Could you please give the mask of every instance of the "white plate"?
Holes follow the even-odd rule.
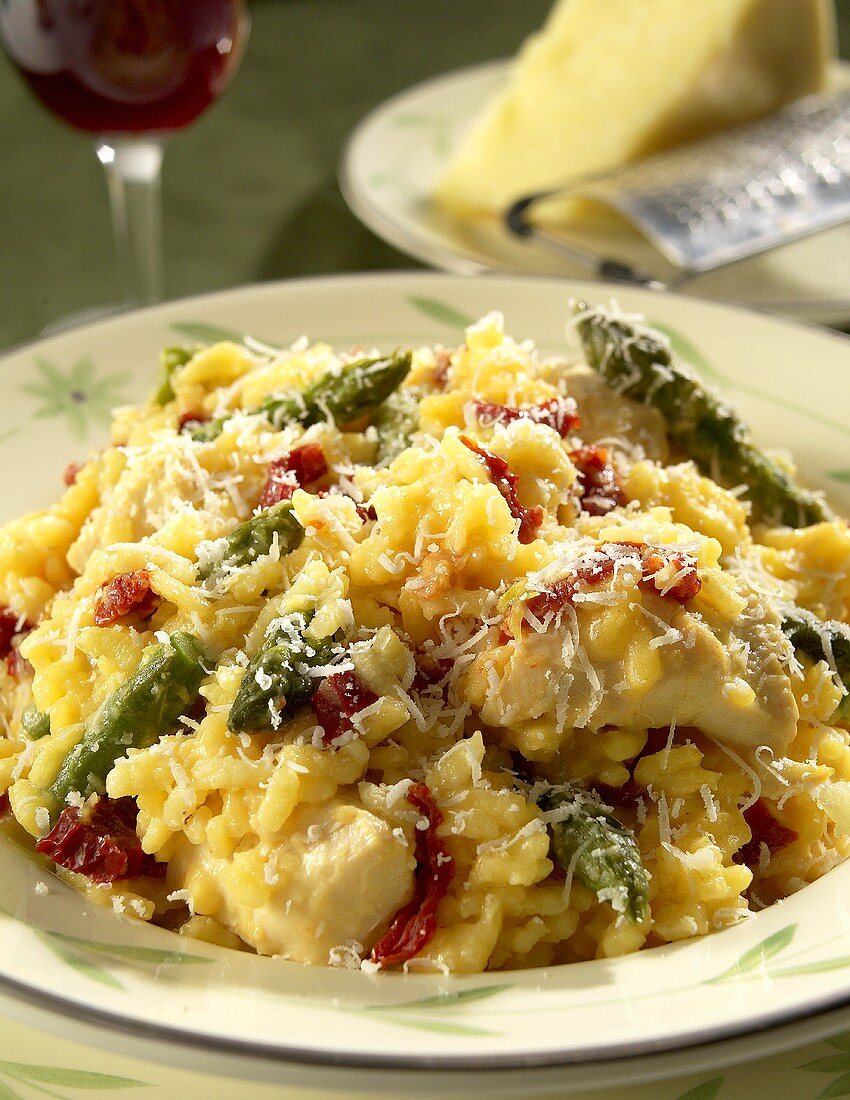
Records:
[[[143,1052],[153,1058],[279,1081],[397,1089],[437,1085],[484,1093],[630,1081],[747,1055],[754,1045],[740,1037],[775,1027],[758,1039],[761,1052],[799,1043],[843,1025],[846,1017],[823,1016],[850,1003],[850,864],[739,927],[708,937],[616,960],[462,978],[335,971],[261,958],[184,939],[94,907],[6,840],[0,844],[0,989],[27,1018],[76,1038]],[[185,334],[214,338],[224,329],[282,344],[304,332],[338,344],[401,345],[461,339],[464,323],[495,307],[504,311],[510,333],[535,338],[546,352],[563,351],[566,304],[571,294],[604,301],[614,292],[622,304],[665,326],[709,378],[725,383],[765,444],[792,443],[808,479],[829,489],[839,507],[850,508],[850,344],[844,337],[702,301],[576,282],[494,276],[482,280],[422,273],[322,279],[253,287],[165,305],[60,335],[9,355],[0,364],[0,458],[7,473],[0,518],[5,519],[57,496],[65,464],[104,442],[110,405],[140,398],[150,389],[159,348]],[[37,881],[49,883],[49,893],[35,893]],[[808,1017],[801,1030],[785,1026]]]
[[[431,189],[479,108],[504,83],[509,63],[502,60],[451,72],[412,87],[379,106],[358,125],[347,144],[340,166],[340,187],[350,207],[363,222],[386,241],[422,261],[453,273],[474,274],[495,271],[587,278],[586,272],[543,246],[516,238],[495,219],[455,218],[438,209],[430,199]],[[850,322],[850,225],[844,225],[690,282],[685,289],[686,294],[728,302],[826,324]],[[589,232],[578,242],[605,255],[624,255],[634,264],[652,268],[652,252],[637,234],[625,228],[616,240],[609,225],[598,235]],[[841,62],[834,67],[832,83],[845,86],[850,82],[850,65]]]

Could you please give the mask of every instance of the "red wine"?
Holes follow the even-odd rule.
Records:
[[[53,112],[78,129],[97,134],[168,131],[181,128],[190,123],[222,93],[238,64],[248,25],[244,0],[0,0],[0,31],[6,51],[38,98]]]

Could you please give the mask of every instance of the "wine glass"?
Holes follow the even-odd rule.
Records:
[[[147,304],[162,299],[161,166],[165,136],[188,125],[220,96],[237,69],[249,29],[245,0],[0,0],[0,37],[10,59],[43,105],[75,128],[93,136],[96,153],[105,169],[119,261],[127,305]]]

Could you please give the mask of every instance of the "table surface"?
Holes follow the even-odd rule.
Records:
[[[164,169],[164,197],[167,295],[181,296],[249,282],[331,272],[413,267],[417,264],[372,236],[347,209],[336,187],[337,162],[346,136],[361,117],[394,93],[432,75],[513,52],[524,36],[541,22],[551,0],[258,0],[253,0],[253,34],[241,70],[229,92],[198,123],[169,142]],[[59,124],[32,99],[8,63],[0,62],[0,146],[5,152],[0,194],[5,240],[0,256],[0,348],[32,337],[58,318],[111,300],[117,279],[102,171],[86,138]],[[759,1063],[675,1082],[628,1089],[634,1100],[664,1097],[706,1100],[764,1094],[768,1084],[786,1097],[850,1094],[850,1037]],[[192,1095],[194,1084],[162,1066],[148,1066],[47,1037],[20,1024],[6,1022],[0,1029],[0,1092],[4,1095],[36,1095],[20,1068],[34,1065],[117,1074],[146,1084],[139,1095]],[[842,57],[850,57],[850,0],[837,0]],[[233,1084],[207,1079],[203,1093],[211,1098],[233,1094]],[[63,1095],[81,1095],[74,1073],[64,1078]],[[239,1096],[280,1094],[267,1086],[243,1090]],[[286,1090],[292,1099],[309,1094]]]

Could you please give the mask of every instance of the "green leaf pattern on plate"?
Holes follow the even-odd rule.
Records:
[[[393,120],[393,124],[399,128],[417,131],[428,136],[431,142],[434,154],[440,160],[444,159],[449,153],[451,146],[451,136],[454,120],[452,116],[431,114],[424,112],[404,112],[398,114]]]
[[[829,1074],[839,1074],[836,1078],[816,1095],[820,1098],[850,1096],[850,1034],[845,1034],[826,1040],[827,1045],[841,1052],[840,1053],[823,1056],[801,1065],[798,1068],[804,1071]]]
[[[850,1053],[845,1052],[840,1054],[830,1055],[816,1059],[801,1066],[799,1068],[815,1072],[841,1072],[850,1071]]]
[[[797,924],[791,924],[767,937],[751,948],[744,952],[734,965],[713,978],[709,979],[706,984],[711,984],[748,977],[762,977],[768,974],[766,963],[790,945],[797,927]]]
[[[429,997],[395,1004],[387,1004],[367,1007],[363,1011],[378,1012],[393,1012],[412,1009],[416,1010],[437,1008],[441,1009],[455,1007],[457,1005],[490,998],[514,986],[511,982],[491,985],[474,987],[470,989],[444,993]]]
[[[368,1013],[371,1017],[392,1025],[405,1028],[448,1034],[467,1036],[497,1036],[501,1033],[489,1029],[442,1019],[423,1019],[399,1015],[389,1012],[377,1012],[370,1009]],[[350,1011],[361,1012],[366,1010],[348,1010]]]
[[[714,1100],[718,1095],[723,1084],[724,1076],[717,1076],[698,1085],[679,1095],[675,1100]]]
[[[126,991],[125,985],[105,964],[116,961],[129,965],[138,964],[160,966],[165,965],[210,964],[213,960],[205,956],[186,953],[179,950],[169,950],[88,940],[51,930],[33,929],[38,938],[62,961],[81,975],[101,985],[117,990]],[[12,913],[4,912],[11,919],[16,919]]]
[[[450,327],[464,329],[474,323],[475,319],[467,316],[445,303],[433,298],[417,296],[410,296],[407,301],[419,312],[433,320]]]
[[[163,949],[85,939],[54,930],[34,928],[30,920],[23,921],[12,911],[0,905],[0,914],[15,923],[26,923],[45,946],[67,965],[83,976],[101,985],[117,990],[127,991],[122,981],[103,964],[117,961],[129,965],[155,966],[193,964],[210,964],[214,961],[206,956],[184,952],[179,949]],[[6,843],[14,843],[16,847],[23,847],[7,835],[4,839]],[[29,849],[24,849],[28,855],[33,855]]]
[[[36,358],[35,365],[39,377],[37,381],[18,383],[18,389],[40,402],[33,415],[34,419],[64,417],[70,431],[78,439],[85,440],[93,422],[106,426],[110,423],[113,407],[121,403],[123,388],[130,380],[128,372],[115,372],[99,376],[92,357],[85,355],[64,372],[56,363],[43,357]]]
[[[681,332],[667,325],[655,320],[648,320],[647,325],[666,335],[675,354],[681,359],[695,367],[707,380],[719,384],[730,385],[731,377],[715,369],[692,341]]]
[[[742,954],[735,964],[714,977],[707,980],[704,984],[719,984],[723,982],[756,979],[776,980],[782,978],[798,977],[850,967],[850,956],[840,956],[811,963],[804,963],[789,965],[770,965],[772,960],[787,948],[793,940],[797,925],[791,924],[770,935]]]
[[[819,1098],[837,1097],[841,1097],[850,1095],[850,1071],[840,1076],[818,1095]]]
[[[491,998],[512,987],[514,983],[502,983],[475,987],[394,1004],[384,1004],[341,1010],[372,1017],[396,1026],[449,1034],[472,1036],[493,1036],[501,1033],[489,1029],[445,1019],[422,1018],[405,1015],[409,1011],[428,1013],[434,1009],[445,1011],[474,1002]]]
[[[200,344],[209,345],[224,341],[231,342],[242,346],[249,334],[209,323],[203,322],[181,321],[172,323],[170,327],[174,331]],[[280,346],[275,342],[257,341],[271,348],[276,349]]]
[[[177,950],[168,950],[144,947],[127,944],[105,943],[87,940],[54,931],[44,934],[52,940],[79,947],[94,953],[117,959],[143,962],[157,965],[170,964],[205,964],[212,961],[207,957],[185,953]]]
[[[0,1100],[23,1100],[23,1094],[12,1088],[6,1081],[10,1078],[17,1083],[46,1096],[63,1098],[65,1094],[57,1092],[44,1086],[53,1085],[65,1090],[73,1090],[85,1092],[149,1087],[147,1082],[131,1078],[87,1070],[4,1061],[0,1060]]]
[[[38,937],[57,957],[81,975],[99,984],[121,991],[125,991],[125,986],[116,976],[102,966],[69,947],[61,938],[51,933],[37,930]]]
[[[826,972],[850,966],[850,956],[842,956],[808,964],[802,964],[771,971],[771,978],[792,977]]]

